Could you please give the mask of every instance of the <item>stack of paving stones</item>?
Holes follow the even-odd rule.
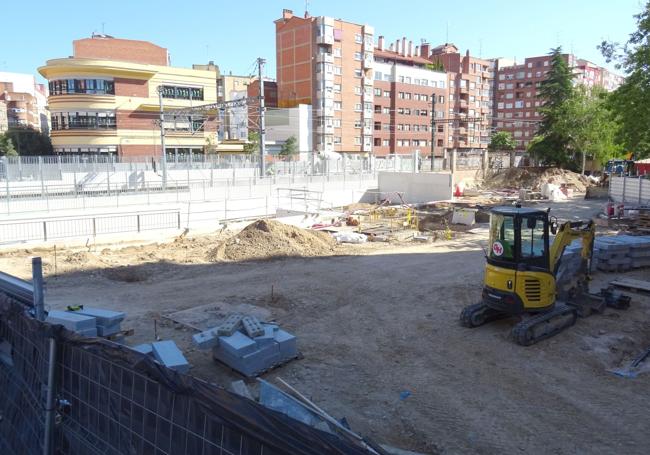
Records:
[[[75,310],[62,311],[54,310],[50,311],[45,321],[52,324],[59,324],[80,335],[90,337],[107,337],[121,332],[121,323],[126,315],[126,313],[88,307]]]
[[[194,335],[193,340],[199,349],[212,349],[214,358],[235,370],[248,377],[254,377],[270,369],[292,360],[298,356],[296,337],[281,329],[275,324],[262,323],[256,317],[237,314],[232,314],[219,326]]]
[[[575,240],[566,247],[561,258],[559,267],[556,274],[556,288],[561,299],[562,298],[567,296],[563,295],[576,285],[575,280],[582,264],[582,257],[581,253],[582,249],[582,244],[580,240]]]
[[[618,236],[597,237],[594,246],[594,256],[597,260],[596,269],[609,272],[621,272],[628,271],[632,269],[646,267],[650,266],[650,236],[640,236],[620,235]]]
[[[168,340],[142,344],[131,348],[132,349],[143,354],[153,357],[154,359],[168,368],[183,373],[187,373],[190,368],[189,362],[187,361],[182,352],[177,346],[174,341]]]

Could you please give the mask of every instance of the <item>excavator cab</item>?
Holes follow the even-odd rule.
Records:
[[[530,311],[543,311],[549,309],[554,303],[555,288],[553,274],[550,265],[549,242],[549,224],[548,211],[528,208],[508,207],[499,207],[492,210],[490,216],[490,233],[483,293],[483,300],[487,306],[508,314],[518,314]]]

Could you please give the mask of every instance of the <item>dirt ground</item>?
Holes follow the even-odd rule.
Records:
[[[283,328],[297,335],[302,358],[264,375],[268,381],[280,376],[337,418],[345,417],[355,431],[386,444],[426,453],[466,453],[643,454],[650,445],[647,408],[650,401],[650,372],[629,380],[613,375],[606,370],[623,365],[650,344],[650,297],[632,294],[632,306],[628,311],[606,310],[605,314],[579,320],[576,326],[551,339],[525,349],[507,339],[512,320],[499,321],[472,331],[459,326],[458,317],[462,307],[479,299],[484,267],[483,250],[487,229],[478,229],[459,234],[454,240],[423,244],[406,242],[336,246],[325,257],[287,257],[263,261],[209,262],[207,251],[230,235],[226,232],[197,238],[184,238],[171,243],[57,252],[56,277],[52,249],[7,251],[0,253],[0,270],[27,277],[30,255],[41,254],[46,264],[46,302],[54,309],[79,304],[122,310],[129,314],[123,326],[135,328],[135,334],[127,339],[130,345],[154,340],[154,319],[159,320],[158,335],[163,339],[175,339],[192,365],[191,374],[225,386],[238,376],[191,346],[192,329],[171,321],[168,316],[198,327],[229,309],[245,308],[279,322]],[[574,201],[554,206],[554,213],[564,219],[595,213],[599,202]],[[594,289],[619,275],[648,279],[647,269],[618,275],[595,274]],[[411,395],[400,400],[401,392]]]

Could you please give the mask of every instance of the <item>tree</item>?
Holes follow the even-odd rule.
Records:
[[[248,134],[248,141],[244,144],[243,151],[245,153],[253,154],[254,153],[259,152],[260,144],[260,138],[259,133],[251,130]]]
[[[498,151],[505,151],[514,150],[516,146],[516,143],[512,136],[509,132],[505,131],[499,131],[492,135],[491,140],[488,146],[488,149],[493,152]]]
[[[296,136],[290,136],[285,142],[282,146],[279,155],[287,157],[292,157],[299,153]]]
[[[546,79],[542,83],[539,91],[540,97],[544,104],[539,110],[543,118],[540,124],[535,140],[531,141],[528,148],[529,153],[543,163],[563,167],[576,167],[571,148],[571,138],[567,135],[567,131],[561,127],[561,123],[565,117],[567,103],[574,95],[573,80],[574,76],[563,57],[561,47],[551,49],[550,54],[551,58],[550,69]]]
[[[626,75],[625,81],[612,95],[610,101],[611,108],[621,125],[618,137],[624,146],[626,151],[634,152],[637,158],[650,157],[650,91],[650,1],[648,1],[640,14],[634,16],[637,22],[637,30],[632,33],[624,46],[611,42],[603,41],[598,47],[608,62],[616,61],[616,67],[623,69]]]
[[[17,153],[22,156],[31,155],[51,155],[54,153],[50,137],[46,134],[36,130],[30,126],[23,126],[19,127],[13,127],[4,135],[11,139],[11,140],[15,146]]]
[[[557,126],[570,141],[569,147],[574,153],[574,159],[580,158],[583,174],[585,170],[586,156],[588,155],[602,164],[622,152],[622,147],[618,144],[616,137],[620,127],[613,114],[607,105],[608,95],[602,88],[596,87],[589,90],[583,86],[578,86],[574,92],[572,98],[567,101],[562,112],[562,116],[558,119]]]
[[[445,71],[444,66],[440,59],[438,58],[432,63],[426,64],[425,67],[430,70],[433,71],[438,71],[443,72]]]
[[[6,135],[0,134],[0,156],[16,156],[18,155],[14,147],[12,140],[8,137]]]

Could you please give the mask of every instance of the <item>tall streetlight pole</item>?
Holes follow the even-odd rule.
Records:
[[[163,96],[163,92],[164,88],[161,84],[158,88],[159,101],[160,113],[160,125],[161,147],[161,152],[162,184],[163,191],[165,191],[167,187],[167,164],[166,157],[165,134],[164,119]]]
[[[431,103],[432,107],[431,116],[431,171],[434,172],[435,150],[435,106],[436,102],[435,100],[436,96],[434,92],[431,96]]]
[[[266,174],[265,151],[265,110],[264,91],[263,68],[266,60],[262,58],[257,58],[258,67],[259,85],[260,89],[259,98],[259,126],[260,148],[260,178],[264,178]]]

